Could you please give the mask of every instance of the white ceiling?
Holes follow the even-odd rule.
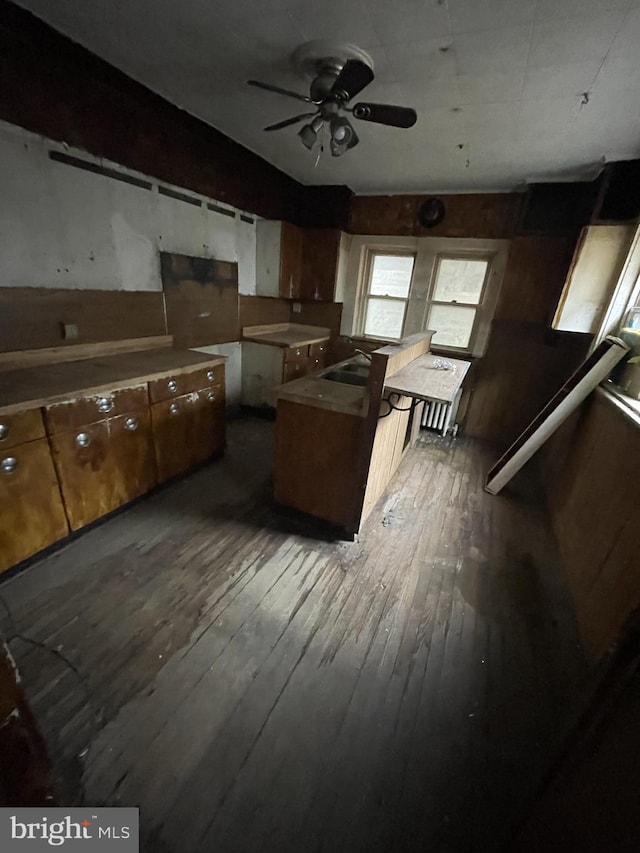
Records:
[[[21,5],[153,90],[227,134],[305,184],[347,184],[357,193],[420,192],[511,189],[526,181],[592,178],[600,161],[640,157],[640,0],[20,0]],[[305,111],[303,103],[246,86],[246,79],[257,78],[306,93],[306,83],[290,69],[289,55],[301,42],[329,38],[359,45],[374,57],[376,78],[359,99],[413,106],[418,112],[418,123],[410,131],[357,122],[360,145],[339,159],[325,154],[315,168],[316,155],[301,146],[295,126],[275,133],[263,133],[263,126]]]

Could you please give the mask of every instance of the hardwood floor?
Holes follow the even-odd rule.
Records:
[[[547,764],[588,673],[578,641],[547,516],[525,475],[510,493],[492,497],[481,488],[497,454],[477,441],[426,436],[407,456],[357,542],[332,541],[327,530],[273,506],[270,495],[273,423],[245,420],[231,423],[226,457],[142,501],[1,585],[20,631],[59,650],[75,664],[83,680],[53,653],[15,641],[11,645],[60,778],[63,801],[140,806],[144,850],[155,853],[290,851],[485,851],[501,849],[512,821]]]

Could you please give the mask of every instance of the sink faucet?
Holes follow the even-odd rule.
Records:
[[[371,355],[360,349],[356,348],[355,353],[363,355],[368,361],[371,361]]]

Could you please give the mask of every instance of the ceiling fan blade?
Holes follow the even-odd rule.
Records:
[[[331,94],[341,96],[343,100],[347,101],[359,94],[364,88],[372,82],[374,78],[374,74],[370,67],[360,60],[355,59],[351,59],[346,62],[334,83],[331,90]]]
[[[311,118],[317,114],[315,113],[305,113],[296,116],[271,125],[264,128],[265,131],[273,131],[281,129],[287,127],[307,118]]]
[[[403,128],[410,128],[417,122],[417,114],[415,110],[410,108],[388,105],[368,103],[359,103],[353,106],[352,112],[355,118],[366,121]]]
[[[269,84],[254,80],[247,80],[248,84],[268,91],[295,98],[308,103],[314,103],[310,97]]]

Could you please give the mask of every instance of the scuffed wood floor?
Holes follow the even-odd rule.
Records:
[[[61,650],[85,677],[83,681],[53,653],[12,642],[35,712],[50,748],[66,802],[140,806],[144,850],[150,853],[368,851],[487,851],[500,849],[512,821],[537,780],[571,715],[587,671],[579,646],[546,513],[520,480],[512,494],[491,498],[481,489],[496,452],[477,442],[426,437],[409,453],[356,543],[333,542],[311,524],[274,506],[269,495],[273,424],[243,419],[230,425],[227,457],[134,505],[1,586],[21,632]]]

